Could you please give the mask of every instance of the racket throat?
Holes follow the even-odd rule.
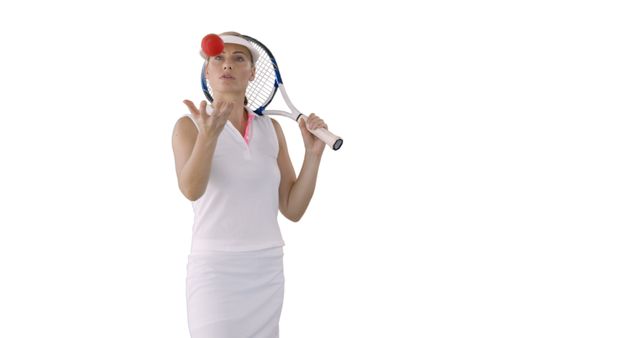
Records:
[[[279,84],[281,85],[277,88],[281,91],[282,96],[285,101],[287,105],[296,116],[296,120],[297,122],[302,115],[303,115],[292,103],[287,94],[284,84]]]

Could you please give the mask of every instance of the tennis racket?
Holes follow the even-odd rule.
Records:
[[[254,80],[250,81],[245,93],[248,102],[247,106],[258,115],[278,115],[288,117],[297,122],[301,117],[306,121],[308,117],[300,112],[292,103],[286,92],[278,66],[274,56],[266,46],[257,40],[243,34],[243,38],[250,42],[253,47],[259,52],[260,56],[255,64],[256,72]],[[324,128],[317,128],[310,131],[334,150],[338,150],[341,146],[343,142],[342,138],[335,135]],[[271,102],[278,91],[278,88],[282,97],[291,111],[277,110],[266,110],[266,108]],[[206,61],[201,72],[201,83],[204,94],[209,102],[213,102],[212,93],[205,75]]]

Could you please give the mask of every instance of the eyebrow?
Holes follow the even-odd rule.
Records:
[[[241,51],[237,50],[239,51],[235,51],[231,54],[241,54],[245,56],[249,56],[243,51]],[[221,52],[224,54],[226,54],[226,51]]]

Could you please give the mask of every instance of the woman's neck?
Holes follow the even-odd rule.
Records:
[[[240,106],[234,105],[233,111],[231,113],[228,119],[230,121],[235,125],[242,125],[247,122],[248,116],[246,110],[245,111],[244,106]]]

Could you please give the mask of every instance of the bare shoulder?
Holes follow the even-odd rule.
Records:
[[[271,120],[274,126],[274,128],[276,132],[279,144],[281,146],[283,145],[285,141],[285,137],[281,127],[278,121],[270,117],[269,117]]]
[[[197,128],[194,122],[190,117],[185,115],[179,118],[176,122],[174,128],[173,135],[174,141],[176,138],[185,139],[196,139],[198,134]]]
[[[198,135],[198,131],[196,126],[189,116],[184,116],[179,118],[176,122],[173,130],[172,141],[173,148],[178,167],[182,165],[190,155],[195,145]]]
[[[282,131],[279,122],[275,119],[271,117],[268,118],[272,121],[272,122],[277,131]]]

